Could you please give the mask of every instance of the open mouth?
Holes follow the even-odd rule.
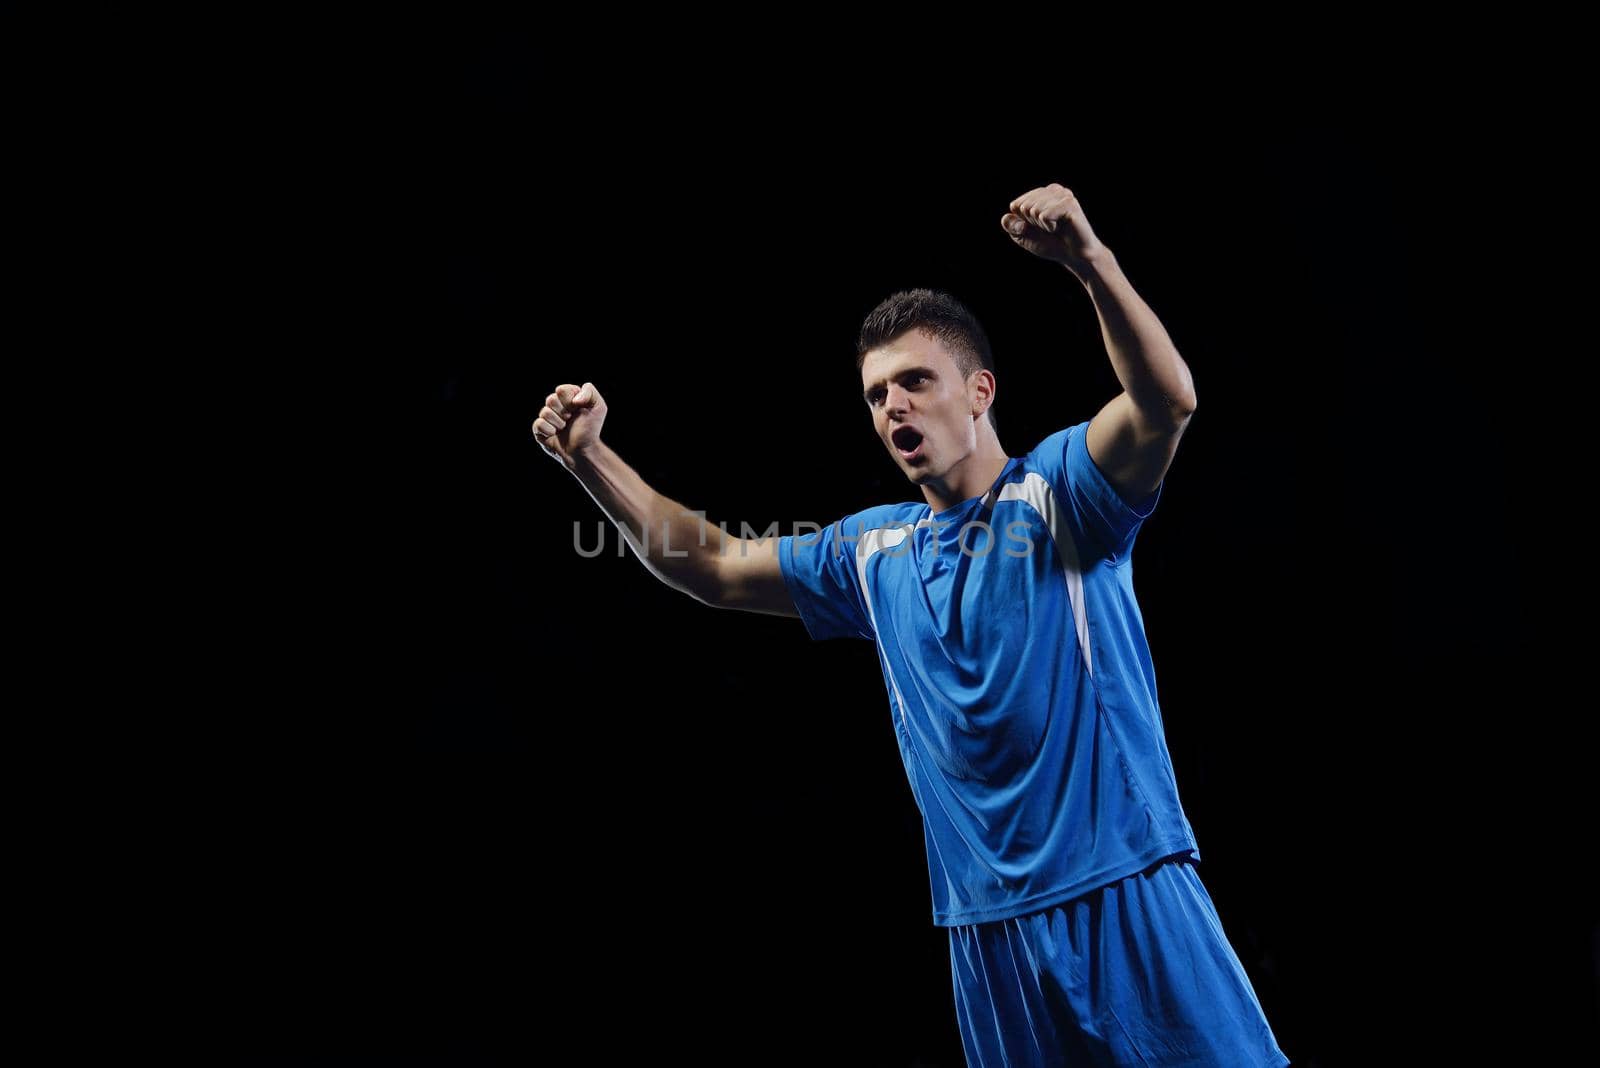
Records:
[[[903,458],[911,459],[921,454],[924,438],[921,432],[911,427],[902,427],[895,430],[891,435],[891,440],[896,449]]]

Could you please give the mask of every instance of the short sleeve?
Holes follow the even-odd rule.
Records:
[[[1120,563],[1130,555],[1139,527],[1155,510],[1164,487],[1164,482],[1141,500],[1129,502],[1123,498],[1093,461],[1087,446],[1088,420],[1048,436],[1039,449],[1051,475],[1052,489],[1067,494],[1079,523],[1111,558],[1113,563]]]
[[[801,619],[813,640],[848,637],[876,640],[857,568],[856,547],[865,525],[856,514],[842,518],[820,532],[780,537],[778,557],[782,574]]]

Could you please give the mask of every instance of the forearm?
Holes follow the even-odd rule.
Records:
[[[1133,288],[1109,248],[1102,247],[1092,259],[1067,265],[1088,291],[1098,314],[1105,345],[1119,382],[1142,415],[1154,422],[1163,421],[1182,422],[1196,409],[1196,395],[1190,372],[1157,316]]]
[[[715,598],[718,575],[717,561],[726,544],[737,540],[678,503],[654,490],[613,450],[602,442],[598,442],[574,457],[569,468],[621,534],[646,568],[668,586],[709,603]]]

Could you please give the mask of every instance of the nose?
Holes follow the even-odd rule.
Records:
[[[887,392],[885,400],[885,412],[891,417],[904,414],[908,407],[909,392],[894,382],[887,387]]]

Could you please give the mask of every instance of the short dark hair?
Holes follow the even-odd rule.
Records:
[[[972,311],[947,292],[924,287],[896,292],[878,304],[863,321],[857,341],[856,367],[859,373],[868,352],[892,342],[912,330],[917,330],[941,342],[950,353],[964,379],[981,368],[994,372],[994,362],[987,334]],[[986,411],[992,428],[998,429],[993,403]]]

